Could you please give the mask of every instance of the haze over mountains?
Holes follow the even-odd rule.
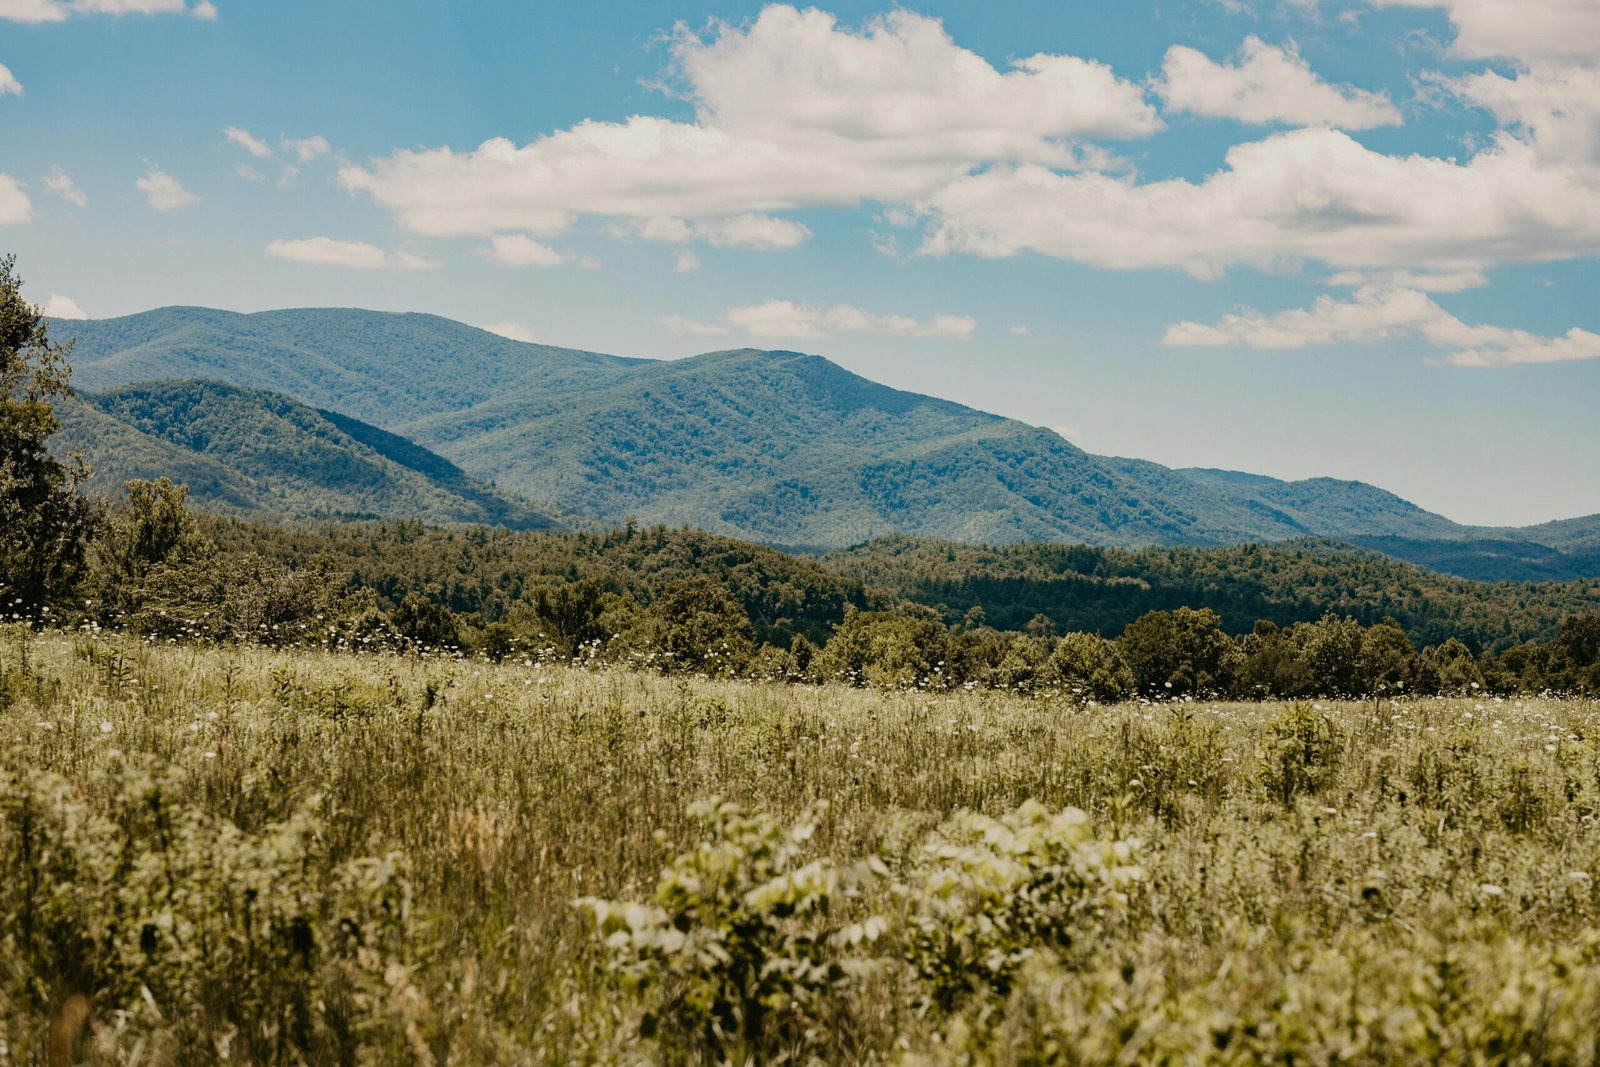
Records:
[[[148,470],[185,471],[200,504],[307,517],[354,513],[528,526],[548,522],[544,513],[512,498],[608,522],[684,524],[782,546],[836,548],[894,532],[992,544],[1034,540],[1118,546],[1222,544],[1313,536],[1350,541],[1470,578],[1553,579],[1600,574],[1600,515],[1512,531],[1465,527],[1366,483],[1321,479],[1292,482],[1234,472],[1171,467],[1086,453],[1051,431],[866,380],[816,355],[745,349],[669,361],[631,359],[519,342],[431,315],[316,308],[245,314],[181,306],[100,321],[55,321],[52,336],[76,339],[73,382],[89,402],[66,418],[62,444],[82,448],[114,485],[130,430],[184,454],[146,450]],[[209,425],[228,432],[188,433],[185,420]],[[351,455],[350,470],[331,457]]]

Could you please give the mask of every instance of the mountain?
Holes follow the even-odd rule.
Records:
[[[74,396],[56,408],[63,427],[50,443],[56,453],[82,452],[94,472],[86,487],[91,491],[114,496],[127,479],[166,476],[190,486],[190,500],[205,510],[285,519],[416,518],[439,524],[473,523],[531,529],[550,527],[551,518],[501,494],[442,458],[396,435],[341,414],[317,410],[277,393],[205,381],[161,381]]]
[[[312,406],[336,410],[390,430],[430,414],[468,408],[515,390],[559,387],[574,380],[580,385],[610,370],[636,365],[643,361],[522,343],[437,316],[340,309],[305,309],[244,314],[194,307],[170,307],[110,320],[52,320],[50,333],[57,341],[76,338],[72,361],[75,387],[92,390],[152,380],[206,379],[283,393]]]
[[[1546,569],[1590,565],[1577,552],[1600,541],[1600,516],[1521,531],[1492,531],[1462,526],[1366,483],[1321,479],[1289,482],[1236,472],[1170,469],[1147,461],[1092,455],[1045,429],[869,381],[815,355],[747,350],[717,352],[675,361],[630,359],[518,342],[437,317],[328,308],[243,314],[194,308],[167,308],[119,319],[53,323],[56,337],[75,337],[75,383],[100,388],[158,378],[203,376],[282,393],[403,436],[509,491],[599,519],[685,524],[773,544],[828,549],[898,532],[988,544],[1024,541],[1083,542],[1107,546],[1210,545],[1316,537],[1371,541],[1407,558],[1458,559],[1492,572],[1499,554],[1474,540],[1526,543],[1534,557],[1547,548]]]

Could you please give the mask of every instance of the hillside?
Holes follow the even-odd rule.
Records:
[[[50,441],[56,453],[82,452],[93,470],[88,490],[114,496],[127,479],[166,476],[189,485],[192,503],[208,511],[282,519],[419,518],[432,523],[476,523],[526,529],[550,526],[549,517],[503,496],[440,457],[404,439],[344,415],[319,411],[276,393],[210,382],[156,382],[76,396],[58,407],[63,429]]]
[[[978,543],[1081,542],[1105,546],[1208,545],[1314,537],[1359,541],[1428,565],[1458,565],[1475,577],[1596,574],[1589,548],[1600,541],[1600,518],[1569,520],[1528,531],[1489,531],[1461,526],[1371,485],[1323,478],[1292,482],[1235,472],[1172,469],[1142,460],[1092,455],[1045,429],[866,380],[816,355],[748,350],[717,352],[675,361],[629,359],[517,342],[433,316],[324,309],[239,314],[193,308],[167,308],[121,319],[54,324],[58,336],[78,338],[73,358],[77,385],[102,388],[157,378],[203,375],[246,386],[280,390],[305,403],[356,418],[410,439],[506,490],[611,524],[625,519],[687,525],[773,544],[829,550],[897,532]],[[1494,546],[1461,546],[1476,538],[1528,544],[1525,555],[1544,560],[1531,573]]]
[[[1001,629],[1022,629],[1038,614],[1050,619],[1057,632],[1078,629],[1113,635],[1146,611],[1204,606],[1219,612],[1231,633],[1247,633],[1258,619],[1284,625],[1317,619],[1327,612],[1352,616],[1367,626],[1394,617],[1420,647],[1455,637],[1490,649],[1552,636],[1563,617],[1592,610],[1600,595],[1600,580],[1535,585],[1487,584],[1431,572],[1377,553],[1317,540],[1204,548],[1149,548],[1134,550],[1038,544],[985,547],[894,536],[821,557],[836,573],[887,595],[942,609],[947,621],[958,621],[973,607],[982,607],[986,623]]]

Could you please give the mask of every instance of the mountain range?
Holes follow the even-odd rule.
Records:
[[[564,512],[611,525],[626,520],[683,525],[787,547],[831,550],[895,532],[977,543],[1078,542],[1104,546],[1211,545],[1315,536],[1347,541],[1469,578],[1532,580],[1600,575],[1600,515],[1514,530],[1463,526],[1366,483],[1321,478],[1290,482],[1238,472],[1183,468],[1084,452],[1052,431],[942,400],[873,383],[815,355],[742,349],[673,360],[636,359],[520,342],[432,315],[306,308],[248,314],[175,306],[112,320],[52,322],[55,339],[73,338],[74,385],[83,391],[78,412],[66,415],[61,447],[82,448],[114,486],[129,439],[139,441],[146,468],[200,472],[208,477],[196,503],[296,517],[367,514],[538,527]],[[322,457],[285,468],[284,454]],[[200,435],[184,428],[202,422],[214,429]],[[330,457],[350,454],[348,470]]]

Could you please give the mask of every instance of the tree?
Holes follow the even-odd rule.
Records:
[[[746,612],[722,586],[702,576],[694,576],[671,583],[651,606],[647,620],[648,644],[660,655],[659,664],[664,671],[716,675],[734,674],[743,669],[753,652],[754,632]]]
[[[0,604],[10,611],[33,611],[61,600],[73,587],[83,569],[85,548],[95,520],[95,508],[76,490],[88,473],[79,457],[65,465],[48,452],[45,441],[60,428],[50,399],[69,395],[69,345],[51,344],[42,310],[26,301],[21,294],[22,280],[14,274],[15,256],[0,257]]]
[[[1233,643],[1222,629],[1220,616],[1209,608],[1195,609],[1180,607],[1175,612],[1151,611],[1129,624],[1117,641],[1118,651],[1132,673],[1139,692],[1168,693],[1174,696],[1195,693],[1204,694],[1226,689],[1232,665]]]
[[[185,505],[188,488],[163,477],[155,481],[136,479],[123,484],[129,500],[128,510],[113,517],[99,542],[98,586],[103,612],[133,615],[142,607],[145,583],[156,567],[185,561],[210,547],[194,533],[193,521]]]

